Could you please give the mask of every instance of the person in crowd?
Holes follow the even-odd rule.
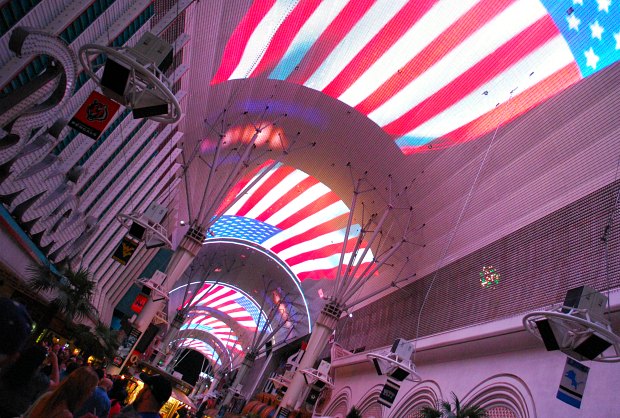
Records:
[[[160,418],[159,411],[168,400],[172,393],[172,386],[169,380],[160,375],[147,376],[144,373],[139,376],[144,383],[144,386],[137,396],[132,404],[123,409],[117,418]]]
[[[65,369],[63,373],[61,373],[60,380],[62,381],[67,378],[68,374],[69,375],[78,368],[80,367],[75,360],[70,360],[65,364]]]
[[[97,386],[92,394],[85,402],[81,408],[77,411],[76,415],[81,416],[89,412],[90,412],[100,418],[108,418],[111,403],[107,393],[112,387],[113,383],[108,377],[101,377]],[[102,371],[98,374],[96,369],[95,371],[98,376],[105,376],[102,369],[98,369]]]
[[[50,356],[46,359],[44,367],[42,368],[42,372],[49,376],[51,378],[53,378],[52,375],[54,372],[54,368],[60,369],[60,358],[59,360],[60,345],[56,344],[43,344],[47,349],[48,353],[53,353],[54,356]],[[56,360],[56,365],[52,364],[52,357]]]
[[[20,415],[43,393],[54,388],[58,383],[58,374],[57,361],[54,353],[47,353],[47,350],[41,346],[33,346],[22,350],[17,360],[12,364],[3,369],[0,375],[0,418],[13,417]],[[40,371],[46,356],[50,356],[53,367],[51,378]]]
[[[127,381],[118,377],[116,380],[114,380],[112,389],[108,393],[111,403],[109,418],[113,418],[117,416],[125,405],[125,401],[128,395],[127,388]]]
[[[74,414],[83,404],[93,392],[98,382],[98,378],[95,372],[89,367],[80,367],[72,373],[54,390],[43,394],[28,411],[24,414],[23,418],[98,418],[92,413],[87,413],[81,416]]]
[[[68,358],[68,357],[65,350],[61,350],[58,354],[58,363],[60,380],[62,380],[62,377],[65,373],[66,369],[66,365]]]
[[[26,309],[22,304],[7,298],[0,298],[0,337],[0,365],[0,369],[10,364],[16,360],[21,350],[30,336],[32,328],[32,321]]]

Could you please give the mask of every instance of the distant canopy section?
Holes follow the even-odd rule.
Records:
[[[183,307],[190,306],[188,319],[182,325],[181,330],[194,330],[207,332],[222,342],[223,345],[232,350],[243,351],[240,338],[237,332],[221,318],[228,318],[249,332],[254,332],[259,324],[265,324],[266,319],[259,306],[254,300],[244,293],[229,285],[216,283],[207,281],[191,296],[183,302]],[[182,287],[173,291],[179,291]],[[218,315],[213,314],[217,311]]]
[[[496,0],[441,0],[431,1],[397,0],[386,2],[350,0],[271,0],[253,2],[228,40],[220,65],[211,82],[217,84],[228,80],[255,77],[283,80],[318,90],[351,106],[383,128],[406,154],[447,147],[475,139],[531,109],[580,80],[616,62],[620,57],[620,8],[608,1]]]
[[[225,237],[242,239],[253,242],[272,252],[290,267],[300,281],[308,279],[334,279],[336,274],[345,237],[345,230],[350,209],[334,192],[321,182],[302,171],[279,163],[257,183],[211,227],[208,237]],[[246,185],[251,183],[271,162],[267,162],[245,178],[234,187],[221,205],[223,207],[240,193]],[[347,254],[342,262],[348,263],[361,229],[360,224],[354,224],[347,242]],[[373,257],[372,251],[368,251],[363,265],[372,261]],[[361,250],[367,246],[362,242]]]
[[[239,338],[237,334],[229,325],[218,319],[210,315],[199,315],[191,315],[189,320],[182,325],[181,331],[192,330],[203,331],[212,335],[219,340],[230,350],[243,351],[243,347],[239,342]]]
[[[201,354],[218,365],[223,365],[220,357],[214,348],[208,343],[198,339],[192,338],[182,338],[178,340],[178,347],[181,348],[193,349]]]

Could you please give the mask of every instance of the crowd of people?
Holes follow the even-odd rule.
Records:
[[[6,298],[0,298],[0,418],[160,418],[158,412],[171,395],[172,389],[170,382],[162,376],[141,376],[144,385],[132,404],[126,406],[127,392],[127,380],[117,376],[108,376],[104,368],[94,368],[87,364],[79,357],[73,356],[58,345],[31,344],[32,321],[26,309],[23,305]]]

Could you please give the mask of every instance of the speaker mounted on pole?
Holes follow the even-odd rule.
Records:
[[[547,311],[536,311],[526,314],[523,319],[524,328],[542,342],[548,351],[558,350],[578,361],[590,360],[600,362],[620,362],[620,338],[613,330],[605,315],[605,308],[608,298],[603,294],[587,286],[581,286],[577,288],[568,290],[563,304],[554,307]]]

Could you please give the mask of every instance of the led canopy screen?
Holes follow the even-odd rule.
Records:
[[[256,303],[243,293],[227,285],[205,282],[203,285],[189,301],[184,301],[184,306],[191,304],[189,317],[182,326],[180,330],[195,330],[207,332],[217,338],[228,348],[240,351],[244,349],[239,343],[239,337],[228,324],[209,313],[209,310],[217,311],[251,332],[257,329],[257,324],[265,324],[264,314],[260,320],[261,313]]]
[[[222,342],[228,349],[240,351],[244,348],[239,343],[238,335],[233,331],[231,327],[222,321],[210,315],[192,315],[189,320],[182,325],[181,330],[194,330],[207,332]]]
[[[285,262],[300,280],[311,279],[331,279],[335,277],[344,241],[349,209],[335,193],[322,183],[300,170],[278,164],[265,175],[213,225],[210,231],[211,235],[217,237],[232,237],[246,240],[256,243],[269,250]],[[243,180],[233,188],[221,206],[225,207],[232,200],[266,168],[263,166]],[[361,228],[357,224],[352,226],[346,248],[347,252],[343,262],[348,264]],[[368,251],[363,266],[372,261],[372,251]],[[367,248],[363,242],[361,248]]]
[[[205,342],[197,339],[191,338],[182,338],[177,341],[178,347],[192,349],[198,352],[209,359],[215,362],[216,364],[221,365],[221,361],[220,357],[212,346]]]
[[[264,314],[262,320],[259,318],[261,313],[259,308],[255,301],[251,300],[248,296],[229,285],[219,284],[207,281],[203,285],[195,294],[190,303],[193,308],[206,307],[222,312],[233,319],[240,325],[252,331],[256,329],[258,323],[264,323]],[[184,304],[188,304],[187,300]]]
[[[228,41],[218,70],[212,80],[212,84],[240,78],[260,77],[290,81],[320,91],[353,107],[383,128],[406,154],[445,147],[477,138],[523,113],[583,78],[617,61],[620,57],[620,4],[610,0],[331,0],[265,0],[253,2]]]

